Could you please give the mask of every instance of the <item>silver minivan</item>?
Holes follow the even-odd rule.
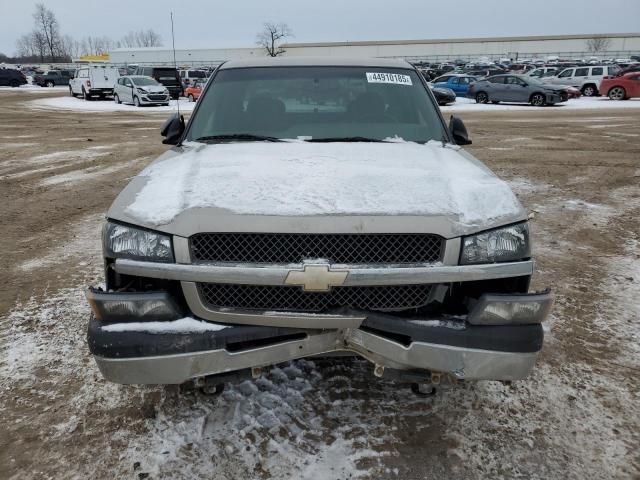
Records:
[[[149,76],[131,76],[119,77],[114,87],[114,100],[117,104],[124,103],[132,104],[138,107],[145,105],[162,105],[166,106],[169,104],[170,94],[167,88]]]

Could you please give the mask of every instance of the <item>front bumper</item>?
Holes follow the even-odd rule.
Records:
[[[376,369],[419,370],[449,374],[457,379],[474,380],[516,380],[524,378],[532,369],[543,342],[543,331],[541,325],[523,325],[479,326],[445,319],[435,320],[408,320],[388,315],[369,313],[358,328],[324,329],[302,329],[281,327],[229,325],[217,331],[182,332],[112,331],[94,318],[90,320],[88,335],[89,346],[104,377],[113,382],[125,384],[180,384],[193,379],[251,368],[263,367],[304,357],[344,351],[358,354],[376,365]]]

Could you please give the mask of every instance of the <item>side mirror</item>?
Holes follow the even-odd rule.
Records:
[[[185,128],[185,124],[183,116],[176,113],[171,116],[164,124],[161,130],[161,135],[166,138],[162,141],[163,144],[176,145],[178,144],[184,132]]]
[[[463,122],[460,118],[451,115],[449,125],[449,130],[454,140],[457,145],[469,145],[473,143],[469,138],[467,130]]]

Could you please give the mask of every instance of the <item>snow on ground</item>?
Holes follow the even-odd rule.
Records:
[[[28,158],[17,158],[13,157],[0,160],[0,176],[7,178],[20,178],[35,173],[47,171],[64,167],[109,155],[112,147],[101,148],[86,148],[78,150],[67,150],[45,154],[36,155]],[[25,171],[25,166],[28,167]]]
[[[164,113],[177,111],[178,104],[176,100],[171,100],[169,106],[152,106],[136,107],[132,105],[117,104],[111,99],[86,101],[82,99],[69,96],[62,97],[42,98],[26,102],[27,106],[34,109],[59,110],[57,109],[90,112],[127,112]],[[196,102],[190,102],[186,99],[179,99],[179,107],[181,112],[189,113],[195,108]]]
[[[610,100],[606,97],[583,97],[576,99],[571,99],[566,102],[552,106],[542,107],[535,107],[528,104],[517,103],[483,104],[476,103],[475,100],[463,97],[457,97],[455,103],[447,106],[440,107],[442,112],[462,112],[485,111],[511,111],[516,110],[538,112],[542,110],[547,112],[552,109],[560,111],[579,109],[598,109],[602,108],[615,109],[640,108],[640,98],[636,98],[624,101],[614,101]]]
[[[28,84],[18,87],[8,87],[4,86],[0,87],[0,94],[9,93],[34,93],[32,94],[45,93],[64,92],[68,91],[68,86],[41,87],[37,85]]]
[[[150,106],[137,108],[131,105],[117,104],[111,100],[98,100],[88,101],[68,96],[63,97],[43,98],[27,102],[28,106],[35,109],[57,109],[94,112],[117,111],[138,111],[147,113],[176,111],[176,101],[172,99],[170,105],[166,107],[158,106]],[[613,101],[605,97],[582,97],[577,99],[571,99],[567,102],[553,106],[543,107],[544,110],[555,109],[559,111],[578,109],[597,109],[601,108],[614,109],[640,108],[640,97],[624,101]],[[439,108],[444,112],[502,111],[513,110],[540,112],[542,108],[520,103],[478,104],[472,99],[457,96],[456,103]],[[180,99],[180,110],[188,113],[194,110],[196,103],[184,99]],[[57,90],[58,86],[52,89],[40,88],[40,90],[47,91]],[[24,89],[30,91],[36,88]]]

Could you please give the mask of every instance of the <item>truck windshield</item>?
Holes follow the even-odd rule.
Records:
[[[248,139],[262,137],[274,139],[296,139],[341,141],[339,139],[386,140],[399,138],[420,143],[444,138],[445,134],[437,109],[430,95],[413,70],[406,69],[367,67],[263,67],[221,70],[215,77],[190,122],[187,140],[225,138]]]

